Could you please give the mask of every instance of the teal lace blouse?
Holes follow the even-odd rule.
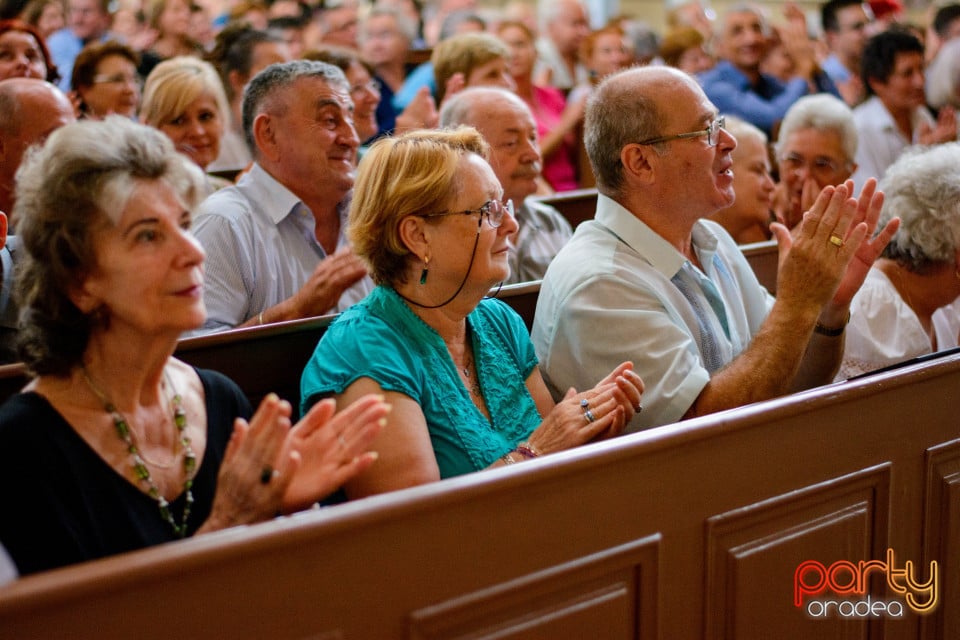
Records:
[[[322,397],[341,393],[356,380],[364,377],[373,379],[385,390],[405,394],[418,403],[424,414],[442,479],[486,468],[529,436],[542,420],[525,384],[538,362],[524,322],[509,306],[497,300],[483,300],[467,319],[480,386],[492,420],[487,419],[474,405],[440,336],[417,316],[391,287],[379,286],[364,300],[345,311],[325,333],[304,371],[301,383],[301,414]]]

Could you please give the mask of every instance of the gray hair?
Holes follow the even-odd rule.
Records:
[[[157,129],[135,123],[123,116],[110,116],[102,121],[82,121],[56,129],[43,146],[30,151],[17,173],[18,195],[15,207],[18,234],[25,250],[17,272],[17,293],[21,309],[19,355],[34,374],[64,375],[79,363],[93,327],[100,321],[99,312],[85,314],[72,303],[69,293],[96,267],[95,231],[117,223],[135,187],[143,180],[162,180],[169,184],[186,207],[193,209],[203,197],[205,182],[201,170],[187,157],[177,153],[171,140]]]
[[[358,34],[358,39],[361,44],[367,39],[367,33],[368,23],[371,18],[376,17],[388,16],[394,18],[399,32],[407,41],[410,45],[418,39],[418,25],[411,20],[407,15],[395,7],[374,5],[361,22]]]
[[[835,132],[839,137],[847,163],[852,163],[856,155],[858,144],[858,134],[852,111],[843,101],[829,94],[821,93],[800,98],[788,110],[781,124],[776,145],[776,151],[779,156],[783,144],[789,136],[798,131],[808,129],[814,129],[821,132]]]
[[[769,21],[765,12],[760,6],[749,2],[739,2],[728,7],[722,14],[719,20],[715,23],[714,31],[716,38],[722,38],[725,34],[727,18],[733,14],[746,13],[750,13],[754,15],[759,19],[761,27],[761,31],[763,35],[769,37],[771,32]]]
[[[513,92],[501,87],[478,86],[465,89],[451,96],[444,102],[439,115],[439,127],[444,128],[452,128],[462,125],[473,125],[473,115],[475,107],[484,108],[484,99],[498,98],[522,108],[529,113],[529,106],[518,96]]]
[[[930,106],[936,109],[949,105],[960,108],[960,39],[953,39],[944,44],[928,67],[926,73],[926,91],[927,101]]]
[[[884,251],[884,256],[897,261],[912,272],[921,273],[938,263],[953,262],[960,240],[960,143],[948,143],[927,147],[914,147],[907,150],[887,170],[879,186],[885,196],[878,227],[882,228],[893,216],[899,216],[902,222],[899,229]]]
[[[667,67],[638,67],[612,74],[606,77],[592,93],[587,103],[584,125],[584,145],[600,192],[611,197],[618,195],[623,184],[623,167],[620,157],[621,151],[625,145],[656,137],[661,133],[665,119],[657,105],[655,85],[680,80],[693,82],[687,74]],[[640,92],[638,88],[639,80],[654,75],[662,75],[663,79],[645,82],[648,90]],[[660,153],[664,147],[655,145],[654,147]]]
[[[560,14],[566,4],[578,4],[583,7],[588,16],[587,8],[581,0],[538,0],[537,5],[537,20],[538,28],[541,32],[545,32],[548,27]]]
[[[343,72],[335,66],[324,62],[307,60],[296,60],[288,62],[272,64],[261,71],[248,83],[244,91],[242,105],[242,122],[245,139],[254,157],[258,156],[253,130],[253,123],[260,114],[269,111],[278,116],[285,114],[287,106],[285,101],[277,99],[277,95],[302,78],[319,78],[335,89],[349,92],[349,84]]]
[[[750,138],[758,140],[762,145],[766,145],[768,141],[767,135],[755,125],[734,116],[725,116],[725,122],[724,129],[739,141]],[[734,157],[737,151],[734,151]]]

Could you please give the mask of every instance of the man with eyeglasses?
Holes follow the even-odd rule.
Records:
[[[631,360],[645,383],[643,409],[627,428],[634,431],[767,399],[831,381],[839,363],[851,299],[898,225],[894,221],[873,237],[882,202],[871,182],[858,202],[848,197],[846,186],[825,189],[793,238],[784,225],[772,225],[782,253],[776,300],[762,288],[733,239],[708,216],[734,202],[731,153],[737,141],[722,128],[723,121],[696,81],[681,71],[666,67],[645,67],[620,72],[604,80],[588,101],[585,125],[585,146],[597,179],[599,195],[595,219],[581,224],[547,270],[538,300],[532,336],[545,382],[556,397],[571,387],[580,388],[612,362]]]
[[[102,42],[111,38],[109,31],[112,21],[112,17],[109,9],[111,0],[67,0],[67,26],[51,35],[46,41],[52,58],[57,67],[61,78],[58,86],[65,92],[70,92],[73,64],[83,47],[92,42]]]
[[[527,104],[514,93],[500,87],[472,87],[455,94],[446,101],[440,115],[440,127],[473,126],[478,130],[490,146],[489,162],[504,190],[504,200],[511,200],[516,206],[515,217],[519,227],[511,242],[509,260],[511,272],[506,284],[524,282],[541,279],[551,260],[572,235],[571,226],[556,209],[528,198],[535,193],[541,176],[542,162],[537,136],[536,122]]]
[[[346,77],[339,68],[323,62],[303,60],[270,65],[255,76],[245,88],[243,102],[243,129],[255,160],[252,168],[234,185],[217,191],[200,205],[193,229],[206,252],[204,294],[208,316],[201,333],[314,316],[341,311],[366,296],[374,287],[363,264],[351,250],[344,236],[349,198],[354,183],[356,154],[360,144],[352,122],[353,106]]]
[[[835,84],[845,102],[852,107],[857,105],[864,99],[865,91],[859,75],[861,58],[868,36],[868,30],[872,22],[872,16],[868,5],[861,0],[830,0],[821,6],[821,20],[825,42],[831,54],[823,61],[822,68]]]
[[[810,210],[823,187],[842,185],[857,168],[855,159],[858,143],[858,136],[851,109],[842,100],[827,94],[819,94],[799,99],[787,113],[781,125],[775,147],[780,179],[774,198],[774,210],[779,220],[792,230],[800,223],[804,211]]]

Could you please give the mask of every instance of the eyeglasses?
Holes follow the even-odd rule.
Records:
[[[375,80],[370,80],[368,82],[351,86],[350,91],[351,95],[364,92],[380,94],[380,84]]]
[[[718,143],[720,130],[725,127],[725,116],[720,116],[711,122],[707,128],[702,130],[692,132],[676,134],[658,137],[642,141],[636,144],[647,145],[651,145],[678,139],[693,138],[707,136],[708,146],[713,147]]]
[[[483,218],[486,217],[488,223],[491,228],[499,228],[502,224],[505,213],[509,212],[511,216],[515,215],[512,200],[507,200],[505,203],[498,200],[489,200],[480,207],[476,209],[471,209],[459,211],[428,214],[420,214],[420,217],[427,218],[451,216],[452,215],[471,215],[475,213],[481,213],[478,222],[478,232],[482,224]]]
[[[842,167],[849,163],[841,163],[829,157],[823,156],[817,156],[811,160],[807,160],[804,156],[796,153],[790,153],[778,159],[782,171],[791,173],[798,172],[807,166],[812,174],[830,177],[839,172]]]

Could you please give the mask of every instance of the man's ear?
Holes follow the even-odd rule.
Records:
[[[232,70],[227,74],[227,79],[235,95],[242,95],[244,87],[246,83],[238,70]]]
[[[277,124],[276,119],[269,114],[265,113],[261,113],[255,117],[252,127],[254,142],[260,157],[276,162],[280,160],[280,154],[277,142]]]
[[[651,145],[643,145],[633,143],[625,145],[621,150],[620,157],[626,176],[632,176],[636,180],[646,183],[652,182],[656,175],[656,170],[659,165],[659,155]]]

